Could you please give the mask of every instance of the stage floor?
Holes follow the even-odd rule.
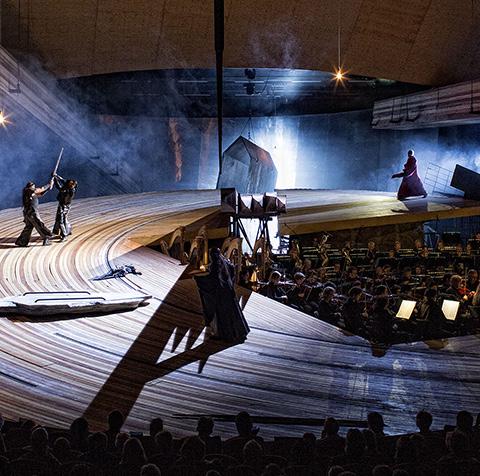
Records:
[[[343,230],[397,224],[421,222],[440,219],[480,215],[480,201],[467,200],[459,196],[430,195],[426,198],[409,199],[404,201],[397,200],[395,193],[357,190],[285,190],[277,193],[287,195],[287,214],[280,217],[279,221],[281,235],[296,235],[327,231]]]
[[[126,430],[148,431],[148,422],[155,416],[164,417],[167,428],[179,436],[195,430],[195,421],[173,418],[177,415],[202,414],[233,415],[242,409],[261,416],[316,418],[331,416],[343,419],[364,420],[369,411],[376,410],[384,414],[390,433],[414,430],[416,410],[425,408],[433,412],[435,429],[453,421],[459,408],[477,412],[480,407],[480,349],[478,336],[394,346],[382,357],[374,357],[370,344],[359,337],[346,335],[334,327],[256,294],[242,296],[246,316],[252,331],[244,344],[229,347],[214,341],[205,341],[198,295],[191,279],[180,279],[185,268],[174,260],[143,246],[183,224],[193,226],[218,210],[219,193],[215,191],[156,193],[76,200],[71,213],[75,233],[68,242],[45,247],[37,240],[28,248],[16,248],[13,243],[22,226],[20,209],[1,211],[0,260],[1,264],[0,289],[3,296],[34,290],[86,289],[120,291],[133,288],[154,295],[150,306],[128,313],[97,317],[50,320],[0,318],[0,409],[6,418],[26,417],[51,426],[67,426],[75,417],[86,415],[93,429],[105,429],[106,414],[115,407],[127,414]],[[143,275],[108,281],[90,280],[120,264],[134,264]],[[262,436],[289,435],[306,428],[262,425]],[[41,212],[46,223],[52,223],[56,204],[44,204]],[[221,423],[216,428],[224,434],[233,434],[233,424]]]

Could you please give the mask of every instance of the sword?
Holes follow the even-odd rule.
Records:
[[[64,149],[62,146],[60,153],[56,162],[55,168],[54,169],[52,173],[52,177],[56,175],[60,162],[61,161]]]

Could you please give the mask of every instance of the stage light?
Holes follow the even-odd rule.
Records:
[[[5,114],[3,110],[0,110],[0,126],[2,126],[5,128],[10,122],[8,119],[8,115]]]
[[[338,10],[337,34],[337,67],[334,71],[332,80],[335,80],[337,84],[339,83],[343,84],[343,82],[346,78],[346,72],[342,70],[341,44],[341,1],[337,0]]]
[[[332,72],[332,80],[334,80],[338,83],[342,83],[347,79],[345,70],[343,72],[340,66],[338,69],[336,67],[333,74]]]

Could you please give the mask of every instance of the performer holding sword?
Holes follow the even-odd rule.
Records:
[[[57,160],[56,165],[49,183],[41,187],[37,187],[33,181],[28,182],[22,191],[22,195],[23,213],[25,226],[20,235],[15,242],[16,246],[27,247],[29,242],[34,228],[43,240],[43,246],[50,245],[50,240],[53,236],[49,228],[44,223],[39,212],[39,198],[44,195],[53,188],[59,164],[63,154],[63,147]],[[59,198],[59,209],[61,205]]]
[[[57,195],[58,205],[56,215],[55,223],[52,231],[52,235],[59,235],[62,242],[66,241],[68,236],[72,233],[72,228],[68,218],[72,202],[77,189],[77,181],[73,179],[64,179],[60,176],[57,173],[63,151],[63,147],[54,170],[52,174],[55,186],[59,191]]]
[[[40,188],[36,187],[35,183],[31,181],[26,184],[22,191],[23,212],[25,227],[15,242],[16,246],[27,247],[29,243],[34,227],[43,240],[43,245],[45,246],[50,245],[51,233],[42,220],[39,211],[39,198],[53,188],[53,176],[49,183]]]

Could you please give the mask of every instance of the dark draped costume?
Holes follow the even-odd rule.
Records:
[[[392,175],[392,178],[403,178],[399,189],[397,193],[397,199],[402,200],[408,197],[427,195],[422,183],[417,173],[416,159],[413,155],[408,157],[407,161],[404,165],[403,172]]]
[[[219,253],[211,253],[211,262],[208,274],[195,276],[195,280],[199,290],[206,325],[211,327],[216,338],[229,342],[243,342],[250,330],[236,297],[234,285],[235,267]]]

